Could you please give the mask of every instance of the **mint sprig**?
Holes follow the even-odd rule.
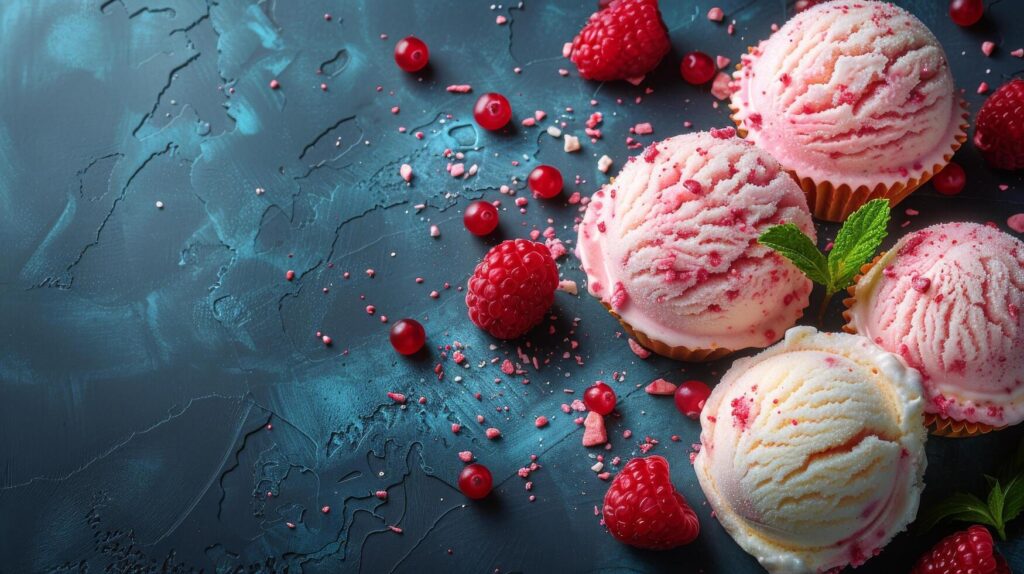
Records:
[[[990,489],[986,501],[971,493],[956,493],[920,515],[917,528],[923,532],[944,521],[955,521],[982,524],[993,528],[1001,540],[1006,540],[1006,524],[1021,515],[1024,510],[1024,442],[1022,442],[1014,459],[999,479],[985,474]]]
[[[821,252],[811,238],[793,224],[776,225],[766,230],[759,238],[760,243],[778,252],[789,260],[811,280],[824,286],[826,293],[819,309],[819,322],[823,319],[828,303],[834,295],[850,286],[863,264],[872,257],[886,236],[891,209],[887,200],[877,199],[868,202],[848,217],[838,233],[832,249],[827,256]]]

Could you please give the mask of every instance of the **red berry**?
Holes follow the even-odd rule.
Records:
[[[932,178],[932,182],[935,189],[941,194],[951,196],[959,194],[963,189],[966,183],[966,176],[963,168],[956,163],[951,162]]]
[[[465,496],[472,499],[481,499],[487,496],[491,492],[493,481],[492,475],[488,468],[478,463],[474,463],[464,467],[458,478],[458,487]]]
[[[669,37],[658,7],[657,0],[615,0],[606,7],[591,15],[587,23],[573,41],[569,56],[583,78],[600,81],[620,80],[640,78],[654,69],[670,49]]]
[[[499,215],[497,210],[491,203],[484,201],[474,201],[467,206],[463,216],[464,226],[473,234],[479,236],[485,236],[495,230],[499,222]]]
[[[429,63],[429,50],[426,44],[421,40],[413,36],[409,36],[399,41],[395,46],[394,53],[394,57],[397,64],[402,70],[412,73],[422,70]]]
[[[994,168],[1011,170],[1024,169],[1024,80],[1014,79],[1001,87],[988,98],[977,115],[974,139],[974,144],[983,154],[988,164]]]
[[[984,10],[984,5],[983,0],[951,0],[949,6],[949,13],[952,20],[958,25],[964,27],[970,26],[978,22],[982,17]]]
[[[468,283],[466,299],[470,319],[481,329],[500,339],[512,339],[524,334],[541,321],[554,300],[554,294],[559,282],[557,268],[548,248],[543,244],[521,239],[504,241],[490,250],[476,267]]]
[[[555,167],[548,165],[540,165],[532,170],[528,178],[528,185],[536,197],[548,199],[555,197],[562,191],[564,183],[560,171]]]
[[[608,385],[602,382],[598,382],[586,389],[583,398],[584,403],[588,410],[604,416],[609,415],[615,408],[617,401],[617,396],[613,389]]]
[[[704,383],[700,381],[692,380],[680,384],[675,393],[674,398],[677,409],[686,416],[692,419],[698,419],[712,390]]]
[[[479,97],[474,107],[473,113],[476,121],[482,128],[492,131],[499,130],[507,125],[512,116],[512,110],[509,102],[503,95],[496,93],[485,93]]]
[[[614,538],[627,544],[641,548],[660,550],[670,549],[692,542],[699,534],[699,522],[695,513],[671,483],[668,462],[661,456],[631,459],[614,479],[604,498],[603,513],[606,526]]]
[[[920,558],[910,574],[958,574],[962,573],[981,574],[1010,574],[1010,570],[1003,557],[996,553],[992,536],[984,526],[974,525],[967,529],[953,534],[940,541],[931,551]]]
[[[390,332],[390,341],[395,350],[403,355],[411,355],[416,353],[425,345],[425,331],[421,324],[415,320],[406,318],[398,321],[392,325]]]
[[[702,52],[694,51],[685,55],[680,65],[680,72],[684,80],[689,83],[695,85],[701,85],[706,83],[714,77],[716,70],[715,64],[711,57]]]

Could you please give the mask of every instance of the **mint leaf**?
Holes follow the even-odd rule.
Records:
[[[976,496],[972,494],[958,493],[931,508],[919,518],[919,527],[922,531],[930,529],[943,520],[949,520],[978,523],[990,526],[997,527],[996,523],[989,510],[988,505]]]
[[[1004,495],[1003,518],[1004,522],[1008,522],[1019,516],[1024,508],[1024,475],[1021,475],[1008,482],[1004,490]]]
[[[760,243],[778,252],[789,260],[813,281],[825,285],[829,285],[829,271],[826,259],[814,243],[801,229],[791,223],[776,225],[763,232],[759,238]]]
[[[1005,540],[1005,523],[1003,518],[1004,504],[1004,493],[1000,484],[993,479],[993,484],[988,497],[988,506],[990,514],[994,522],[993,526],[995,527],[1001,539]]]
[[[828,268],[831,281],[830,287],[833,292],[837,292],[849,286],[859,271],[862,265],[872,257],[887,234],[887,227],[890,217],[890,207],[888,201],[883,199],[876,199],[869,202],[850,215],[838,233],[832,249],[828,256]]]

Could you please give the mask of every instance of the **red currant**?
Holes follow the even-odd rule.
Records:
[[[413,36],[409,36],[399,41],[395,46],[394,53],[395,60],[398,66],[403,70],[410,73],[422,70],[429,63],[429,50],[426,44],[421,40]]]
[[[689,83],[695,85],[701,85],[706,83],[714,77],[716,70],[715,64],[711,57],[702,52],[694,51],[685,55],[680,65],[680,72],[684,80]]]
[[[506,98],[500,94],[496,93],[485,93],[478,98],[473,111],[474,117],[477,123],[483,128],[492,131],[499,130],[507,125],[512,116],[512,111],[511,106]]]
[[[705,383],[694,380],[683,382],[677,389],[674,398],[677,409],[686,416],[692,419],[698,419],[712,390]]]
[[[966,175],[962,167],[953,162],[951,162],[932,178],[932,182],[935,189],[941,194],[951,196],[959,194],[965,186],[966,182]]]
[[[489,234],[495,230],[499,223],[499,216],[498,211],[491,203],[484,201],[474,201],[467,206],[463,216],[464,226],[473,234],[479,236],[484,236]]]
[[[586,389],[583,398],[584,403],[588,410],[604,416],[610,414],[615,408],[617,401],[617,396],[613,389],[608,385],[602,382],[598,382]]]
[[[553,166],[545,165],[540,165],[532,170],[528,178],[528,185],[536,197],[548,199],[555,197],[562,191],[564,185],[562,176],[559,170]]]
[[[951,0],[949,6],[949,14],[954,23],[963,27],[971,26],[980,20],[984,11],[984,5],[983,0]]]
[[[463,468],[458,478],[458,487],[465,496],[472,499],[481,499],[487,496],[491,492],[493,481],[492,475],[488,468],[478,463],[474,463]]]
[[[418,352],[425,344],[425,331],[421,324],[415,320],[406,318],[398,321],[391,326],[390,335],[390,341],[395,350],[403,355],[412,355]]]

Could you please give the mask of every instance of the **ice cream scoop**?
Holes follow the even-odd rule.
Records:
[[[925,25],[908,11],[887,2],[839,0],[821,3],[795,16],[742,59],[742,66],[735,74],[733,101],[734,118],[749,138],[772,155],[784,166],[795,173],[810,195],[814,215],[824,217],[814,205],[816,198],[845,185],[844,193],[817,199],[866,201],[874,197],[888,197],[895,203],[942,168],[965,137],[963,113],[943,47]]]
[[[841,333],[820,333],[808,326],[788,330],[783,341],[755,356],[736,361],[711,394],[701,414],[701,449],[694,463],[699,482],[719,521],[737,543],[772,573],[815,573],[865,562],[915,519],[926,465],[922,391],[918,372],[865,338]]]
[[[926,411],[956,420],[981,423],[995,427],[1019,424],[1024,418],[1024,242],[996,229],[975,223],[946,223],[926,228],[903,237],[862,276],[855,287],[848,312],[849,327],[902,358],[921,372],[927,401]]]
[[[735,350],[750,347],[764,347],[774,342],[803,314],[812,283],[790,263],[756,241],[767,227],[785,222],[794,223],[813,238],[815,233],[802,191],[772,157],[725,129],[673,137],[649,147],[642,155],[631,159],[613,182],[594,194],[579,229],[578,255],[587,274],[589,292],[603,302],[651,349],[673,357],[673,349]]]

